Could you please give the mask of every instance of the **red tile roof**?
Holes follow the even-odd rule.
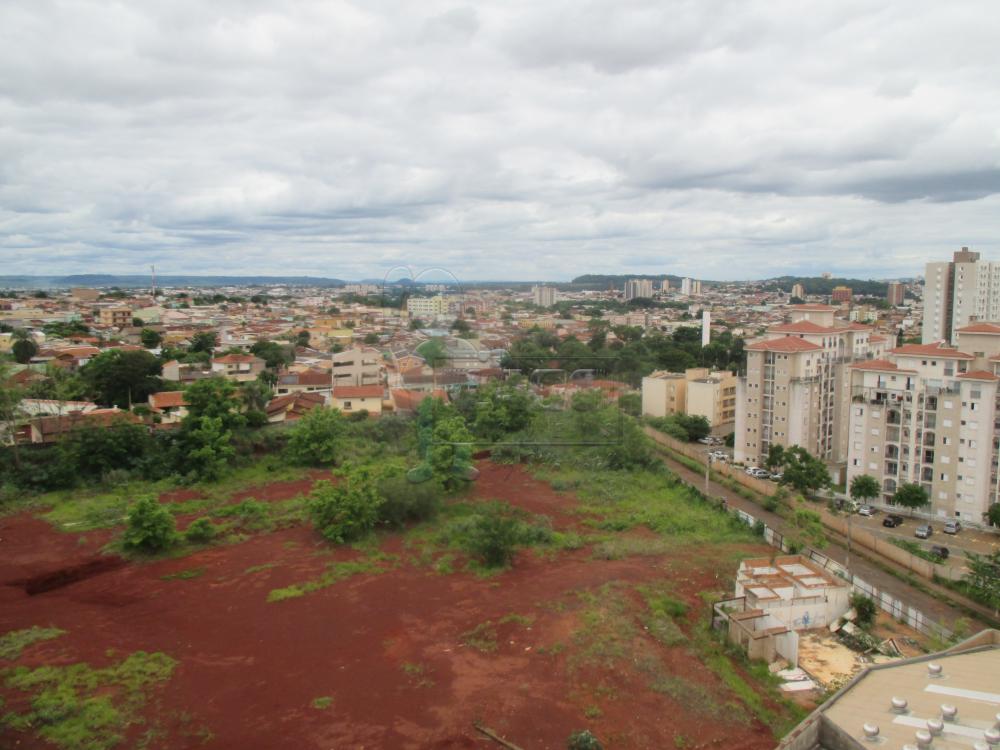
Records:
[[[823,326],[811,321],[805,320],[801,320],[793,322],[775,325],[768,328],[768,332],[796,333],[815,334],[829,334],[844,330],[843,328]]]
[[[1000,335],[1000,324],[987,322],[980,322],[963,327],[958,329],[958,333],[987,334],[991,334]]]
[[[867,370],[888,371],[906,373],[914,373],[914,370],[902,370],[894,363],[883,359],[878,360],[872,360],[852,365],[852,369],[863,370]]]
[[[332,383],[332,377],[330,372],[326,372],[314,370],[301,371],[303,372],[288,373],[282,376],[279,380],[279,384],[286,385],[319,386],[331,387]]]
[[[787,336],[758,342],[746,346],[745,349],[749,351],[766,351],[792,353],[811,351],[821,351],[822,347],[798,337],[792,336]]]
[[[806,304],[791,305],[790,309],[803,311],[826,312],[834,312],[840,309],[838,307],[821,304],[811,303],[804,303]]]
[[[989,381],[993,381],[1000,380],[1000,377],[987,371],[979,370],[963,373],[962,373],[957,376],[960,378]]]
[[[167,391],[165,392],[158,392],[150,395],[149,400],[150,407],[154,409],[176,408],[188,405],[184,398],[184,391]]]
[[[325,404],[325,397],[322,393],[299,392],[273,398],[267,405],[265,411],[270,416],[286,411],[286,419],[294,419],[315,408],[322,408]]]
[[[334,398],[381,398],[384,392],[382,386],[376,385],[369,385],[367,386],[337,386],[333,388],[333,394]]]
[[[890,353],[901,356],[930,356],[953,359],[965,359],[969,360],[974,359],[973,355],[946,346],[942,340],[931,344],[909,344],[890,350]]]

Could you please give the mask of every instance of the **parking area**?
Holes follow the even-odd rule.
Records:
[[[905,512],[896,514],[903,518],[902,524],[891,528],[882,525],[887,514],[883,511],[879,511],[873,516],[867,517],[854,513],[852,524],[887,539],[897,539],[915,542],[928,551],[932,545],[941,545],[947,547],[952,554],[946,564],[962,568],[965,550],[983,554],[988,554],[1000,550],[1000,535],[966,527],[955,535],[943,533],[944,521],[930,521],[920,518],[910,518]],[[929,523],[934,531],[928,539],[915,538],[915,529]]]

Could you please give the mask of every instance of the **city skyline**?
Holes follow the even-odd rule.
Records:
[[[966,245],[994,258],[1000,186],[1000,100],[994,44],[1000,22],[985,1],[957,9],[928,2],[868,4],[710,3],[689,5],[596,2],[586,4],[420,5],[313,3],[278,9],[255,3],[176,3],[160,6],[7,4],[1,9],[0,114],[6,126],[0,142],[0,248],[6,273],[142,272],[152,262],[166,274],[284,273],[356,279],[397,263],[447,267],[462,278],[489,280],[566,280],[580,272],[635,274],[664,272],[704,279],[766,278],[785,274],[885,278],[918,276],[925,260]]]

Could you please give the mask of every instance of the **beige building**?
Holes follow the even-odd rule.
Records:
[[[830,464],[835,480],[847,459],[847,429],[850,400],[850,364],[880,357],[885,351],[886,339],[873,333],[869,326],[835,320],[836,307],[807,304],[791,306],[792,322],[769,327],[766,337],[747,345],[747,374],[738,380],[734,452],[736,461],[759,463],[765,461],[772,443],[787,447],[798,445]]]
[[[99,323],[103,326],[122,328],[131,326],[133,317],[131,308],[125,306],[116,306],[112,307],[100,308],[98,316]]]
[[[228,379],[240,382],[255,380],[260,373],[265,369],[266,363],[264,359],[252,355],[234,354],[228,354],[220,357],[213,358],[211,362],[211,371],[213,375],[220,375]]]
[[[72,298],[77,301],[84,302],[92,302],[97,301],[100,297],[100,291],[96,289],[86,288],[72,288],[70,292]]]
[[[662,417],[677,413],[683,413],[704,416],[713,428],[729,426],[735,421],[737,377],[734,372],[712,371],[707,368],[691,368],[682,373],[658,371],[642,379],[642,413],[647,416]]]
[[[854,366],[851,375],[852,394],[848,478],[867,473],[877,479],[882,490],[881,502],[888,504],[899,485],[916,482],[927,490],[931,505],[924,511],[935,519],[958,518],[965,522],[982,523],[990,505],[999,501],[996,438],[1000,389],[1000,324],[979,323],[957,330],[958,349],[942,344],[908,345],[891,350],[886,358]]]
[[[869,750],[874,747],[897,748],[932,748],[936,750],[974,750],[996,748],[1000,742],[998,711],[1000,696],[997,691],[997,675],[1000,670],[1000,631],[984,630],[945,651],[883,664],[870,665],[784,737],[777,750]]]
[[[952,262],[928,263],[926,267],[923,302],[922,343],[927,344],[942,340],[952,343],[956,343],[958,329],[978,321],[1000,321],[1000,263],[980,260],[980,254],[964,247],[959,251],[954,253]]]
[[[375,385],[382,384],[382,355],[374,349],[361,348],[347,350],[332,355],[333,384],[337,386],[352,386]]]
[[[366,411],[371,415],[381,415],[383,402],[384,390],[381,385],[368,385],[364,386],[337,386],[332,389],[332,406],[348,414],[355,412]]]

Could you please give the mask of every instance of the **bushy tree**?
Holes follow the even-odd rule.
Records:
[[[131,404],[145,402],[149,395],[160,390],[162,386],[161,378],[162,364],[156,356],[146,350],[110,350],[96,356],[80,369],[80,375],[91,396],[101,404],[128,408]]]
[[[356,540],[371,531],[379,520],[379,510],[383,500],[379,493],[377,485],[369,471],[364,469],[346,471],[337,485],[327,481],[316,482],[308,502],[308,512],[317,531],[328,541],[342,543]]]
[[[507,434],[519,431],[528,426],[532,416],[532,400],[530,395],[523,389],[505,385],[490,384],[481,389],[478,393],[471,395],[475,400],[473,430],[476,435],[488,441],[497,441]]]
[[[793,487],[801,493],[810,493],[822,488],[828,487],[832,482],[829,471],[824,463],[800,446],[795,445],[784,450],[782,463],[783,473],[782,483]]]
[[[188,351],[193,352],[205,352],[210,353],[214,350],[218,343],[218,338],[215,331],[202,331],[195,333],[192,337]]]
[[[16,362],[23,364],[27,364],[38,353],[38,347],[32,339],[28,338],[14,340],[11,350]]]
[[[294,355],[289,348],[271,341],[264,340],[257,342],[251,346],[250,352],[260,358],[264,359],[266,367],[273,370],[279,369],[295,360]]]
[[[15,386],[10,380],[10,370],[0,362],[0,446],[5,445],[9,435],[17,428],[17,419],[20,414],[20,406],[24,396],[23,390]],[[11,440],[11,451],[16,469],[21,467],[19,447],[16,440]]]
[[[878,482],[873,476],[862,474],[854,477],[851,482],[849,491],[851,496],[855,501],[862,502],[870,501],[878,497],[880,492],[880,488]]]
[[[875,621],[877,616],[877,607],[874,601],[869,596],[856,592],[851,594],[850,601],[852,608],[854,608],[857,615],[857,624],[863,627],[871,626]]]
[[[968,572],[963,579],[970,588],[976,599],[993,608],[995,613],[1000,607],[1000,551],[996,551],[990,554],[980,554],[966,550],[966,565]]]
[[[140,497],[130,508],[127,517],[127,525],[122,538],[122,544],[125,549],[146,553],[156,553],[167,549],[177,542],[176,524],[173,515],[151,495]]]
[[[892,500],[893,504],[910,509],[912,515],[914,510],[928,505],[930,501],[928,493],[921,485],[914,483],[906,483],[899,486],[893,496]]]
[[[199,425],[201,419],[206,417],[220,420],[225,431],[242,428],[245,424],[245,418],[240,412],[242,405],[236,386],[233,382],[221,377],[212,377],[195,381],[185,388],[185,400],[188,404],[188,413],[184,421],[185,430]]]
[[[991,526],[1000,527],[1000,503],[994,503],[989,506],[987,513],[987,518]]]
[[[193,422],[189,422],[185,431],[186,463],[190,473],[205,481],[213,481],[219,478],[235,455],[235,450],[232,445],[232,433],[226,429],[221,417],[199,417]]]
[[[144,328],[140,334],[140,340],[143,346],[148,349],[153,349],[159,347],[162,342],[162,335],[158,332],[152,329]]]
[[[459,415],[443,418],[433,427],[433,441],[428,452],[428,459],[433,477],[447,489],[453,489],[464,484],[472,467],[471,461],[473,437]]]
[[[299,419],[289,433],[286,454],[291,461],[297,464],[315,466],[336,465],[340,457],[347,428],[346,420],[338,409],[314,408]]]
[[[773,442],[769,447],[768,454],[765,462],[765,466],[768,470],[773,471],[784,465],[784,446]]]
[[[83,426],[73,430],[64,441],[62,446],[64,459],[69,461],[78,475],[85,478],[99,478],[114,470],[132,470],[141,464],[152,447],[152,440],[146,427],[128,420],[123,417],[113,421],[101,430]]]

